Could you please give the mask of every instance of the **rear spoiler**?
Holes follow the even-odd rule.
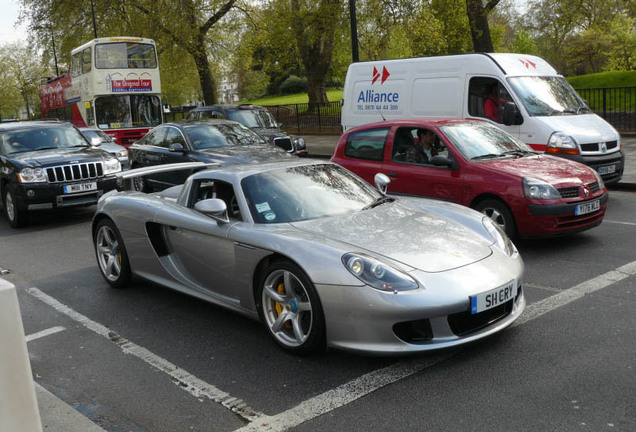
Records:
[[[219,163],[191,162],[187,162],[181,163],[166,164],[126,170],[116,174],[117,180],[117,189],[121,191],[124,190],[132,190],[133,179],[138,177],[172,171],[183,170],[191,170],[195,172],[214,167],[219,166]]]

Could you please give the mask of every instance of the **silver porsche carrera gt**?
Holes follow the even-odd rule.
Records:
[[[520,316],[525,307],[522,283],[524,264],[515,246],[491,219],[466,207],[424,198],[389,197],[385,193],[389,178],[379,173],[376,177],[377,190],[347,170],[328,161],[288,160],[269,163],[215,167],[196,172],[183,184],[153,194],[131,191],[111,191],[100,198],[92,227],[97,262],[102,275],[112,287],[125,287],[134,275],[261,320],[275,341],[283,348],[294,353],[306,353],[330,347],[376,354],[399,354],[447,347],[480,339],[504,329]],[[149,168],[120,173],[123,180],[154,170]]]

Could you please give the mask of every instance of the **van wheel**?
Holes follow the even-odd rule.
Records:
[[[488,199],[480,202],[474,206],[475,210],[479,211],[492,219],[510,238],[514,238],[516,235],[516,226],[512,213],[506,204],[496,199]]]

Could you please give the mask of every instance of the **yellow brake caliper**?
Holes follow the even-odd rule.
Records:
[[[278,302],[276,302],[275,306],[279,317],[282,314],[283,310],[283,305]],[[283,295],[285,294],[285,290],[284,285],[283,283],[280,283],[277,288],[278,293],[282,294]],[[291,329],[291,324],[289,321],[285,323],[285,328],[289,329],[290,327]]]

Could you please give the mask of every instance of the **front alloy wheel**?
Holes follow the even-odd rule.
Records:
[[[131,274],[127,253],[120,235],[114,224],[109,220],[104,220],[100,221],[95,232],[94,240],[96,256],[101,274],[111,286],[118,288],[126,286],[129,283]]]
[[[17,201],[15,197],[15,194],[11,191],[9,186],[6,186],[3,204],[4,205],[5,213],[9,223],[13,228],[17,228],[23,226],[26,222],[26,212],[18,209]]]
[[[296,353],[308,353],[324,348],[325,332],[324,316],[320,302],[313,286],[301,269],[289,262],[276,262],[265,271],[266,276],[261,284],[261,303],[259,311],[264,322],[276,342],[286,350]]]

